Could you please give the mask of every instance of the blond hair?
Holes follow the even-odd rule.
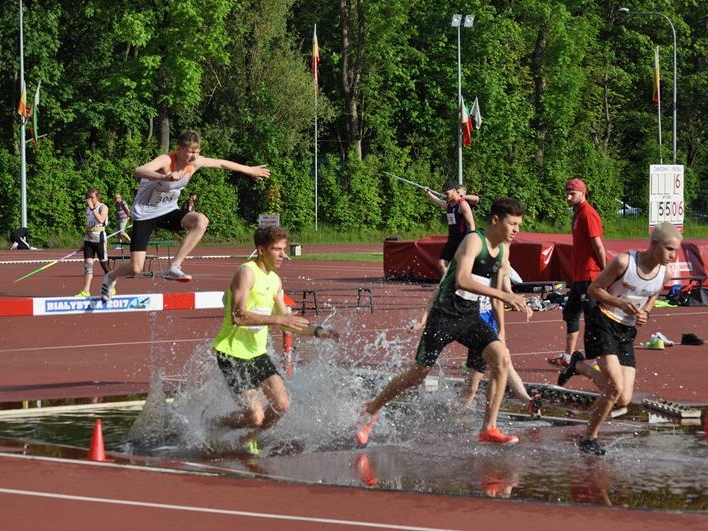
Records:
[[[680,231],[672,224],[668,222],[663,222],[656,226],[652,232],[650,237],[650,241],[654,241],[658,242],[663,243],[670,239],[676,238],[680,241],[682,239],[682,235]]]

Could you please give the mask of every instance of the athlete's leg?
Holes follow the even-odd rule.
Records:
[[[586,431],[586,437],[593,438],[597,438],[601,424],[609,414],[617,401],[623,394],[624,381],[623,368],[620,364],[617,355],[604,355],[599,358],[598,363],[600,370],[597,379],[593,378],[601,392],[600,396],[590,410],[590,414]]]
[[[489,366],[490,370],[490,375],[487,390],[487,404],[482,429],[483,432],[491,428],[495,428],[498,414],[503,398],[507,382],[509,360],[506,354],[506,349],[503,343],[497,340],[488,344],[482,352],[482,356]]]
[[[261,387],[269,405],[265,410],[262,422],[259,427],[262,429],[267,429],[276,423],[283,416],[289,411],[290,405],[290,398],[282,378],[277,373],[265,379]]]
[[[196,212],[189,212],[182,218],[181,225],[186,230],[186,234],[182,240],[180,245],[176,252],[171,265],[179,269],[182,263],[201,240],[207,229],[209,222],[208,218],[203,214]]]
[[[483,377],[483,373],[470,368],[464,381],[462,390],[460,394],[460,400],[463,407],[468,407],[473,402],[479,387],[481,381]]]
[[[404,372],[393,378],[379,394],[379,395],[366,406],[366,411],[372,414],[376,414],[382,407],[407,389],[421,384],[431,369],[431,367],[423,367],[416,364]]]
[[[93,276],[93,270],[94,258],[85,258],[84,265],[84,283],[81,292],[83,294],[89,293],[92,280]]]
[[[514,367],[510,359],[509,358],[508,370],[507,385],[515,396],[521,400],[530,401],[532,397],[528,393],[524,384],[520,376]]]

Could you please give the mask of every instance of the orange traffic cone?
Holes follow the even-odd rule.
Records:
[[[115,460],[106,458],[105,453],[101,421],[100,419],[96,419],[93,433],[89,449],[88,460],[99,462],[111,462]]]

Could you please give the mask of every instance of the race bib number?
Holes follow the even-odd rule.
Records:
[[[149,206],[156,206],[167,203],[175,202],[179,196],[179,190],[175,190],[161,191],[156,189],[152,193],[149,202]]]

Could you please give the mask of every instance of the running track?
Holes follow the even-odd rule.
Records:
[[[636,511],[598,507],[553,505],[311,485],[151,469],[141,464],[130,466],[28,457],[6,450],[0,457],[3,472],[0,482],[0,529],[106,530],[195,528],[268,530],[335,529],[474,529],[495,526],[511,529],[590,529],[622,527],[626,529],[706,528],[707,515]],[[0,317],[0,402],[86,396],[105,396],[146,391],[154,362],[176,373],[198,343],[208,342],[218,328],[222,313],[217,310],[189,310],[168,312],[47,317]],[[303,287],[373,286],[376,308],[373,314],[363,310],[340,311],[331,323],[346,332],[342,341],[353,346],[384,331],[395,336],[409,333],[406,325],[418,316],[432,289],[428,286],[381,282],[382,264],[363,262],[331,263],[307,260],[307,252],[317,252],[305,245],[303,256],[285,264],[281,271],[286,289],[297,301]],[[649,395],[696,404],[708,404],[705,367],[706,345],[699,347],[678,346],[664,351],[641,351],[636,399]],[[563,325],[558,312],[542,312],[526,324],[516,313],[509,313],[509,345],[523,379],[530,382],[554,382],[556,374],[543,359],[563,345]],[[238,255],[242,258],[194,259],[184,265],[196,280],[186,285],[149,278],[121,280],[118,293],[136,293],[223,290],[235,268],[250,249],[199,249],[203,255]],[[62,263],[17,284],[12,280],[36,268],[39,264],[0,265],[0,298],[73,295],[81,286],[81,263]],[[657,329],[675,340],[688,331],[707,336],[708,313],[701,308],[657,309],[638,339],[642,341]],[[69,251],[0,252],[0,262],[12,258],[53,259]],[[453,348],[442,363],[452,368],[460,363],[463,352]]]

